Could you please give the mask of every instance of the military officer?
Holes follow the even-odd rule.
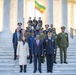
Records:
[[[35,32],[35,36],[40,33],[40,30],[38,26],[37,25]]]
[[[57,64],[56,60],[57,50],[57,38],[56,29],[54,28],[52,29],[53,35],[52,33],[54,40],[55,38],[55,45],[56,47],[55,46],[54,57],[54,63]]]
[[[46,37],[46,34],[43,33],[43,28],[41,26],[40,31],[40,40],[42,40],[42,43]],[[44,61],[45,56],[46,55],[42,56],[41,61],[43,64],[45,60]]]
[[[30,36],[30,26],[28,26],[27,25],[26,30],[27,40]]]
[[[53,24],[51,24],[49,29],[52,30],[53,28]]]
[[[33,27],[35,31],[36,29],[36,25],[37,27],[38,21],[36,19],[36,17],[34,17],[33,22]]]
[[[47,23],[45,26],[45,30],[43,32],[46,34],[49,28],[49,25]]]
[[[67,63],[66,59],[67,57],[67,47],[69,46],[68,35],[65,31],[65,27],[63,26],[62,25],[61,30],[62,32],[58,34],[57,43],[60,50],[60,55],[61,65],[63,62],[63,53],[64,55],[64,63],[68,64]]]
[[[46,39],[46,34],[43,33],[43,29],[45,29],[41,27],[40,30],[40,40],[44,41],[45,37]]]
[[[37,22],[36,17],[34,17],[33,22],[34,24],[35,22],[37,26],[38,22],[38,20]]]
[[[30,16],[29,19],[27,23],[29,26],[32,26],[32,21]]]
[[[32,30],[31,29],[30,34],[31,34],[28,40],[29,42],[29,47],[30,49],[29,50],[30,54],[29,52],[30,56],[30,65],[32,62],[32,50],[33,52],[32,48],[33,46],[32,47],[33,43],[33,42],[35,39],[34,32],[36,31]]]
[[[38,24],[40,28],[42,27],[42,23],[43,23],[41,19],[41,17],[39,17]]]
[[[46,46],[44,46],[46,50],[46,56],[47,68],[47,72],[51,72],[52,73],[53,68],[54,56],[55,45],[55,41],[53,37],[52,36],[52,31],[49,30],[47,33],[47,37],[44,41],[44,45]]]

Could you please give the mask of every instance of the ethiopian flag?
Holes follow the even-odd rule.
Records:
[[[46,8],[42,5],[40,5],[36,0],[35,3],[35,9],[39,10],[42,14],[44,12]]]

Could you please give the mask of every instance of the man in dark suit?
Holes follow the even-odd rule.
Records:
[[[52,39],[52,31],[48,31],[47,33],[47,37],[44,41],[44,46],[46,50],[46,56],[47,68],[47,72],[51,72],[52,73],[53,66],[54,58],[54,53],[55,45],[55,41],[53,37]]]
[[[20,21],[17,25],[18,25],[19,31],[21,34],[23,29],[21,28],[22,24]]]
[[[38,35],[36,35],[36,39],[33,44],[33,50],[34,62],[34,74],[37,70],[37,59],[38,61],[38,69],[40,73],[42,73],[41,68],[41,56],[43,56],[44,52],[43,48],[43,44],[41,40],[40,41],[40,36]]]
[[[29,48],[30,60],[30,65],[32,62],[32,53],[33,50],[32,46],[33,48],[33,43],[35,39],[35,37],[34,32],[36,31],[32,30],[30,32],[31,35],[28,40],[29,46],[30,50]]]
[[[17,46],[20,36],[20,29],[18,27],[15,31],[15,33],[13,33],[13,37],[12,41],[14,50],[14,60],[16,60],[16,56]]]

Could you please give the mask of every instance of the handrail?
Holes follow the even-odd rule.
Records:
[[[76,29],[74,29],[70,27],[70,36],[73,40],[74,36],[75,34],[76,36]]]
[[[70,28],[70,36],[73,40],[73,28]]]

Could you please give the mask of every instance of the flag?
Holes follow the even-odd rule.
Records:
[[[45,6],[41,5],[36,1],[35,2],[35,9],[39,10],[42,14],[45,10],[46,9]]]

